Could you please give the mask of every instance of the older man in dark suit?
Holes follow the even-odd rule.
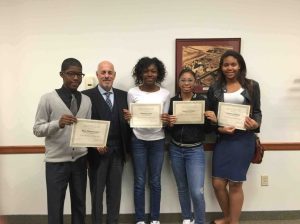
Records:
[[[128,124],[123,115],[123,109],[128,109],[127,100],[127,92],[117,89],[112,87],[116,74],[113,64],[108,61],[100,62],[96,73],[99,83],[95,88],[83,91],[83,93],[90,97],[92,104],[92,119],[101,120],[110,120],[110,126],[107,143],[106,147],[96,148],[89,148],[88,152],[89,170],[90,185],[92,206],[92,224],[102,224],[103,204],[103,194],[106,187],[107,215],[106,224],[118,224],[121,196],[121,186],[123,166],[125,161],[126,153],[128,150],[128,143],[130,139],[130,133],[131,131]]]

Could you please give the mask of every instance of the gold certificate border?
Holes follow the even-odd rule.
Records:
[[[102,147],[106,146],[107,142],[108,134],[110,126],[110,121],[100,120],[82,119],[77,119],[77,123],[75,123],[72,125],[72,129],[70,143],[70,147]],[[104,142],[99,141],[99,145],[98,143],[96,144],[93,142],[88,142],[88,140],[87,138],[87,142],[77,143],[75,143],[75,137],[79,130],[77,127],[78,122],[83,123],[97,123],[102,126],[104,125],[105,129]],[[100,138],[99,139],[100,141]]]
[[[224,122],[222,122],[220,118],[221,112],[224,107],[236,107],[244,109],[246,112],[246,116],[249,116],[250,112],[250,105],[239,104],[235,104],[229,103],[219,102],[218,111],[218,125],[221,126],[233,126],[230,124],[228,124]],[[237,129],[242,130],[246,130],[244,126],[240,127],[234,127]]]
[[[193,101],[173,101],[173,115],[177,116],[176,115],[177,113],[177,109],[176,109],[179,104],[185,105],[186,104],[201,104],[201,111],[199,111],[200,116],[201,116],[200,120],[194,121],[176,121],[175,125],[176,124],[204,124],[204,118],[205,102],[204,100],[195,100]]]
[[[130,127],[133,128],[162,128],[162,122],[160,116],[162,112],[162,105],[160,104],[156,104],[138,103],[131,103],[130,106],[130,111],[132,115],[132,117],[130,121]],[[134,107],[145,107],[145,106],[149,107],[150,106],[157,107],[159,116],[154,124],[148,125],[136,123],[133,117],[134,116],[133,111],[134,113]]]

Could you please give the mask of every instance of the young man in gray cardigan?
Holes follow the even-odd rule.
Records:
[[[81,63],[77,59],[69,58],[63,61],[60,74],[63,80],[63,84],[61,88],[53,91],[42,96],[38,106],[33,129],[34,134],[38,137],[45,137],[45,146],[46,150],[45,154],[46,168],[47,201],[48,207],[48,224],[63,224],[63,212],[64,202],[67,186],[69,186],[71,202],[72,224],[84,224],[86,209],[85,205],[87,174],[87,148],[83,147],[70,147],[70,140],[72,125],[79,118],[91,119],[91,102],[89,98],[76,90],[81,83],[83,75]]]

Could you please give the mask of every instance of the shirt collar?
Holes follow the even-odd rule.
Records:
[[[80,95],[79,91],[75,90],[76,91],[72,91],[64,86],[63,84],[62,86],[59,90],[65,95],[70,96],[73,94],[75,94],[76,97],[79,93]]]
[[[113,88],[112,88],[108,91],[104,90],[100,85],[98,85],[98,89],[101,95],[103,95],[107,92],[111,92],[109,93],[113,94]]]
[[[197,95],[196,93],[193,93],[192,99],[194,99],[198,96]],[[182,99],[181,94],[179,92],[178,97],[180,99]]]

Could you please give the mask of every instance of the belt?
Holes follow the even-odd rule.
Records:
[[[181,147],[189,148],[196,147],[202,145],[202,142],[190,143],[182,143],[178,142],[173,139],[170,141],[175,145]]]

